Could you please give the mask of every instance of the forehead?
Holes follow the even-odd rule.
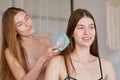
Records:
[[[87,16],[83,17],[79,20],[77,24],[84,24],[89,25],[90,24],[94,24],[94,21],[89,17],[85,17]]]
[[[22,11],[21,11],[17,13],[14,18],[14,22],[17,23],[20,21],[22,21],[26,15],[26,13]]]

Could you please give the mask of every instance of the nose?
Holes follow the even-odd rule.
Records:
[[[86,28],[85,27],[84,33],[85,35],[89,34],[89,30]]]
[[[24,21],[25,26],[28,27],[29,26],[29,22],[28,21]]]

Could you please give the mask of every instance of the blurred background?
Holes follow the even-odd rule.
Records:
[[[1,18],[3,13],[8,7],[13,6],[22,8],[26,10],[31,17],[32,19],[34,24],[35,32],[40,33],[46,33],[50,34],[52,41],[53,46],[59,34],[67,32],[66,31],[66,30],[68,19],[72,11],[78,8],[84,8],[89,10],[93,15],[96,21],[97,27],[98,36],[99,44],[99,52],[101,57],[104,57],[112,61],[115,68],[116,76],[117,76],[117,80],[120,80],[120,69],[119,71],[120,65],[120,26],[120,0],[0,0],[0,29],[1,27]],[[1,38],[1,30],[0,32],[0,40]]]

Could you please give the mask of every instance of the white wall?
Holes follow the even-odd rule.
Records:
[[[11,0],[7,2],[4,0],[0,0],[0,5],[1,3],[0,8],[1,6],[0,11],[1,12],[0,16],[2,16],[3,11],[7,9],[9,6],[13,6],[22,8],[26,10],[31,17],[33,21],[34,25],[35,31],[39,33],[42,32],[42,33],[46,32],[44,33],[49,33],[51,34],[52,42],[54,45],[55,43],[55,42],[59,34],[64,33],[66,30],[68,18],[70,14],[70,0],[34,0],[36,1],[32,0]],[[1,25],[1,21],[0,23]]]
[[[68,18],[70,14],[70,1],[68,0],[41,0],[34,2],[36,1],[30,0],[29,1],[28,3],[28,0],[25,0],[24,3],[24,9],[26,9],[31,16],[32,14],[32,18],[35,25],[35,28],[36,32],[46,32],[51,34],[52,42],[54,45],[56,38],[57,40],[58,35],[64,32],[65,32],[67,24],[66,24],[68,20]]]

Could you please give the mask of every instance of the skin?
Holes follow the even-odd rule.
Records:
[[[25,37],[30,35],[33,34],[34,31],[32,21],[30,17],[28,15],[21,11],[21,12],[18,13],[14,18],[16,28],[16,32],[22,36],[22,37],[26,36]]]
[[[70,56],[76,72],[73,72],[73,67],[72,69],[71,64],[68,63],[69,66],[68,66],[70,73],[70,77],[72,77],[76,79],[83,80],[98,80],[101,76],[100,71],[99,62],[98,58],[90,54],[90,46],[93,42],[95,37],[95,32],[94,23],[92,19],[88,17],[84,16],[85,17],[81,18],[77,24],[72,36],[73,38],[74,36],[75,44],[75,48],[71,54],[70,52]],[[63,80],[67,77],[67,73],[65,64],[63,56],[57,56],[55,57],[50,61],[48,66],[47,69],[46,73],[45,80]],[[102,66],[103,76],[104,80],[116,80],[115,75],[114,69],[112,64],[109,60],[102,58],[101,57],[101,62]]]
[[[30,68],[28,73],[25,73],[24,69],[23,68],[18,61],[12,54],[11,56],[12,52],[8,49],[10,48],[6,48],[5,52],[5,56],[11,71],[12,71],[13,74],[16,80],[37,80],[37,79],[40,74],[45,74],[41,72],[43,71],[42,70],[46,68],[45,62],[46,64],[48,60],[52,57],[59,54],[57,50],[53,50],[54,48],[58,48],[60,46],[51,46],[49,38],[45,37],[37,37],[33,36],[34,31],[32,21],[31,19],[25,12],[21,11],[19,13],[15,15],[14,20],[16,28],[16,36],[18,33],[21,37],[23,41],[22,40],[22,44],[26,51],[26,57],[27,59],[31,59],[35,61],[35,64],[31,67]],[[39,78],[43,80],[45,78]]]

